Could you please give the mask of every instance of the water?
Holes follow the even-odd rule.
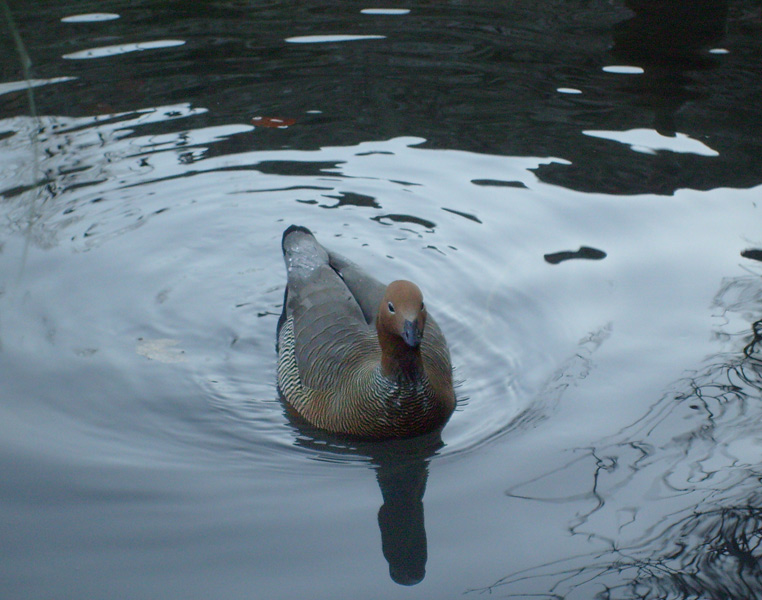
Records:
[[[26,76],[6,16],[0,43],[0,526],[5,553],[0,568],[0,596],[12,598],[391,598],[513,597],[558,598],[756,599],[762,595],[760,560],[760,408],[762,116],[759,109],[762,15],[757,2],[679,4],[603,3],[342,4],[87,2],[12,3],[10,11],[32,65]],[[278,243],[289,223],[306,224],[325,243],[384,279],[416,280],[451,345],[460,401],[442,435],[392,444],[357,444],[334,439],[290,421],[276,394],[274,332],[286,280]]]

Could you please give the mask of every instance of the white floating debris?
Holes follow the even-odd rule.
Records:
[[[556,92],[567,94],[582,94],[582,91],[578,89],[574,88],[567,88],[563,87],[561,88],[557,88]]]
[[[136,349],[137,354],[141,355],[149,359],[164,363],[173,363],[184,362],[186,359],[184,351],[176,347],[179,342],[178,340],[163,338],[150,340],[144,339],[140,339],[137,344]]]

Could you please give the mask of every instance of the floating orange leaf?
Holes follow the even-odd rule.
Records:
[[[251,121],[253,125],[260,127],[277,128],[286,128],[296,123],[296,119],[292,118],[278,117],[272,117],[256,116],[258,117],[253,117]]]

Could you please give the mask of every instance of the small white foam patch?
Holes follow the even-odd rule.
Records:
[[[164,363],[175,363],[184,362],[186,359],[184,350],[174,347],[180,344],[178,340],[163,338],[158,339],[152,339],[148,340],[144,339],[139,340],[136,347],[136,353],[149,359]]]

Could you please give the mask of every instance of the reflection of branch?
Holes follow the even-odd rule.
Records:
[[[27,83],[27,97],[32,117],[37,119],[37,114],[33,90],[31,83],[31,67],[32,63],[15,22],[15,21],[6,0],[0,0],[2,4],[3,12],[7,22],[21,63],[22,71],[24,78]]]
[[[608,593],[594,597],[639,600],[646,598],[672,598],[714,600],[758,600],[762,595],[762,574],[760,545],[762,540],[762,510],[753,507],[723,509],[694,514],[663,531],[656,540],[647,540],[639,546],[626,551],[615,549],[603,555],[593,553],[553,562],[538,568],[517,572],[483,588],[467,591],[492,594],[506,587],[506,597],[530,597],[548,599],[590,598],[589,584]],[[547,584],[548,593],[510,592],[527,584],[537,587]],[[661,549],[652,547],[660,540],[665,544]],[[673,548],[667,547],[674,538]]]
[[[750,342],[744,349],[744,354],[747,359],[754,359],[754,354],[759,350],[757,347],[762,340],[762,319],[755,322],[752,327],[753,332],[753,336]],[[745,378],[744,381],[748,381]]]
[[[32,179],[34,186],[41,179],[38,175],[40,170],[39,151],[39,134],[42,129],[42,123],[37,113],[31,75],[31,67],[32,63],[6,0],[1,0],[3,11],[21,63],[23,76],[26,83],[27,100],[29,105],[30,114],[36,125],[30,133],[30,141],[32,149]],[[36,205],[40,195],[38,187],[38,193],[35,197],[35,201],[30,203],[27,221],[27,234],[20,268],[22,273],[26,262],[34,223],[39,217]]]
[[[570,523],[569,532],[606,544],[602,552],[581,554],[514,573],[474,592],[505,592],[507,597],[564,598],[615,598],[625,600],[648,598],[679,598],[685,600],[757,600],[762,597],[762,493],[758,487],[762,474],[758,450],[762,419],[762,318],[742,335],[723,334],[722,339],[736,339],[737,351],[717,354],[690,378],[679,381],[637,421],[591,448],[574,450],[575,456],[560,467],[515,486],[506,492],[510,497],[546,502],[593,502]],[[762,312],[762,281],[758,278],[741,278],[725,283],[714,303],[723,310],[747,315]],[[557,488],[560,474],[589,482],[587,490],[549,499],[547,490]],[[614,529],[608,523],[619,521]],[[622,516],[630,518],[622,525]]]

